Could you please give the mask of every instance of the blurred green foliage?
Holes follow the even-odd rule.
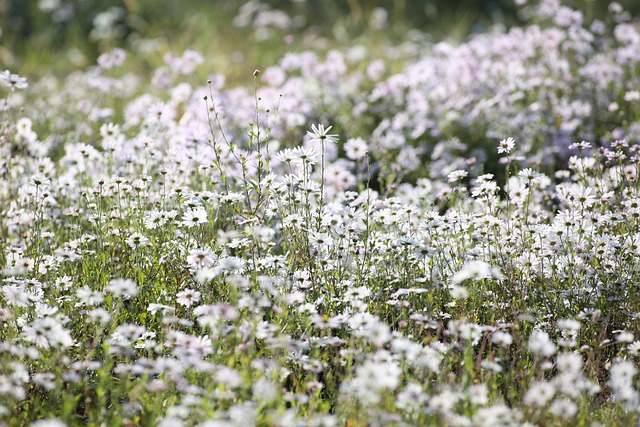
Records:
[[[226,56],[239,51],[245,59],[252,57],[252,50],[260,51],[261,58],[268,54],[277,55],[288,48],[282,43],[284,35],[290,33],[300,39],[309,34],[330,40],[341,39],[345,44],[365,34],[375,25],[376,13],[383,10],[387,23],[383,36],[391,41],[402,39],[410,29],[418,29],[438,39],[449,37],[460,39],[471,33],[485,30],[493,23],[501,23],[509,26],[523,23],[513,0],[221,0],[0,0],[0,63],[7,67],[23,67],[60,60],[61,54],[76,67],[92,63],[100,53],[117,46],[125,46],[140,40],[155,40],[165,50],[190,48],[198,50],[215,49]],[[234,19],[248,3],[251,7],[283,11],[291,18],[292,28],[279,28],[279,38],[273,38],[269,44],[248,36],[250,29],[233,26]],[[588,18],[605,16],[609,1],[599,0],[565,0],[564,4],[582,9]],[[620,0],[623,7],[637,15],[640,11],[640,2],[636,0]]]
[[[33,46],[51,48],[78,47],[89,53],[98,51],[105,42],[122,44],[134,33],[145,36],[157,30],[180,33],[193,16],[204,14],[214,26],[229,24],[238,10],[245,2],[228,0],[0,0],[0,27],[3,31],[3,44],[18,53]],[[349,30],[357,33],[366,29],[373,9],[382,8],[388,11],[390,20],[397,27],[444,31],[454,23],[462,21],[466,24],[487,24],[496,18],[506,17],[512,21],[515,17],[515,9],[510,0],[426,0],[308,0],[304,1],[278,0],[266,0],[261,2],[291,15],[302,16],[306,25],[322,32],[331,32],[336,25],[349,25]]]

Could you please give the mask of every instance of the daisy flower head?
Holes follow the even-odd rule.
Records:
[[[626,331],[620,331],[616,337],[616,341],[620,343],[631,343],[634,341],[634,337],[633,333]]]
[[[57,320],[51,317],[45,317],[43,318],[37,318],[34,322],[32,326],[28,326],[23,329],[23,338],[27,341],[34,343],[35,345],[46,349],[53,348],[65,349],[71,347],[74,343],[69,331],[64,328]]]
[[[328,132],[331,130],[332,126],[325,128],[323,124],[316,125],[312,125],[312,131],[307,131],[307,135],[311,136],[311,141],[320,143],[324,144],[328,142],[333,143],[337,142],[337,134],[329,134]]]
[[[453,285],[457,285],[469,279],[476,280],[489,279],[493,278],[501,281],[504,277],[498,267],[494,267],[483,261],[477,260],[467,262],[463,265],[461,270],[454,274],[451,280]]]
[[[628,345],[627,350],[630,355],[635,356],[639,356],[640,354],[640,341],[635,341]]]
[[[553,398],[556,393],[556,389],[553,383],[542,381],[535,381],[530,385],[529,390],[525,393],[524,398],[524,402],[526,406],[540,407],[545,405]]]
[[[455,170],[451,172],[447,175],[447,176],[448,183],[453,183],[463,179],[468,176],[468,172],[464,170]]]
[[[206,209],[201,208],[194,208],[196,209],[191,209],[184,213],[183,222],[182,220],[182,225],[188,228],[201,224],[207,223],[208,222]]]
[[[509,137],[505,139],[502,139],[499,143],[497,152],[500,154],[504,153],[509,154],[511,150],[515,147],[515,142],[514,138],[510,137]]]
[[[37,187],[45,188],[49,187],[51,183],[50,179],[45,176],[38,174],[34,176],[33,176],[30,181],[30,185]]]
[[[346,156],[351,160],[358,160],[363,159],[367,155],[368,151],[367,143],[364,139],[360,138],[351,138],[345,143],[344,148]]]
[[[294,161],[296,157],[294,152],[293,149],[287,148],[286,148],[276,153],[276,158],[281,161],[285,163],[289,164]]]
[[[531,186],[535,186],[539,185],[543,183],[543,175],[540,173],[535,171],[530,168],[526,168],[521,170],[518,174],[521,180]]]
[[[191,267],[196,268],[207,268],[212,266],[216,259],[215,255],[211,249],[207,248],[195,248],[190,251],[187,258],[187,262]]]
[[[297,147],[293,149],[293,160],[298,164],[304,164],[311,165],[316,164],[320,155],[316,150],[312,148],[301,147]]]
[[[198,291],[191,289],[186,289],[176,294],[176,302],[181,305],[185,307],[190,307],[196,303],[200,301],[201,293]]]
[[[103,294],[98,291],[93,290],[87,286],[84,286],[76,291],[76,297],[81,301],[77,303],[77,306],[93,306],[101,304],[104,300]]]
[[[128,299],[137,295],[138,291],[136,283],[130,279],[117,278],[111,280],[107,286],[105,286],[104,290],[111,293],[115,296],[123,296]]]
[[[12,74],[9,70],[4,70],[0,75],[0,84],[4,86],[9,87],[13,92],[17,89],[24,89],[28,87],[27,79],[16,74]]]
[[[531,335],[529,339],[528,345],[528,349],[536,356],[541,357],[549,357],[555,354],[556,350],[556,346],[555,345],[547,333],[539,330],[535,330]]]
[[[500,331],[496,331],[496,332],[492,334],[491,339],[492,342],[497,345],[501,347],[506,347],[510,346],[513,342],[513,338],[512,337],[508,332]]]
[[[137,249],[135,248],[149,246],[151,243],[149,239],[145,236],[138,232],[134,232],[124,241],[133,249]]]
[[[240,273],[244,271],[246,264],[244,260],[240,258],[231,256],[232,257],[227,257],[220,260],[219,264],[219,268],[226,272],[231,273]]]
[[[583,151],[592,147],[591,143],[587,141],[582,141],[580,142],[573,143],[567,148],[574,150]]]

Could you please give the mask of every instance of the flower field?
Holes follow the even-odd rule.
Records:
[[[517,1],[529,22],[508,29],[497,26],[460,42],[430,42],[416,33],[390,50],[361,45],[288,51],[273,65],[246,70],[245,85],[228,84],[226,75],[207,71],[207,53],[191,49],[164,53],[147,75],[134,66],[136,52],[123,48],[109,49],[90,66],[65,75],[45,74],[35,78],[14,68],[0,73],[0,426],[538,426],[628,426],[640,423],[640,27],[620,5],[611,2],[606,15],[593,19],[554,0]],[[244,7],[234,23],[260,33],[289,21],[272,9]],[[385,26],[384,10],[377,9],[377,25]]]

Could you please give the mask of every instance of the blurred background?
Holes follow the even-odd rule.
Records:
[[[202,52],[221,72],[233,75],[243,68],[273,63],[288,50],[347,46],[352,43],[398,42],[419,31],[422,36],[434,40],[449,39],[460,40],[472,33],[486,30],[493,24],[509,26],[522,24],[528,19],[512,0],[212,0],[0,0],[0,69],[8,68],[25,73],[65,72],[93,64],[100,53],[116,47],[126,47],[140,55],[192,49]],[[564,4],[582,9],[588,18],[605,16],[609,0],[565,0]],[[640,0],[620,0],[620,4],[632,14],[640,13]]]

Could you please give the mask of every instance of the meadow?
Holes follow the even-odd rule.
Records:
[[[0,76],[0,426],[198,426],[631,426],[640,423],[640,25],[618,2],[595,14],[552,0],[515,0],[518,24],[493,23],[459,39],[437,39],[418,30],[393,30],[390,8],[352,8],[349,16],[366,21],[369,31],[353,39],[346,33],[334,40],[312,31],[277,6],[253,0],[234,10],[230,24],[250,38],[280,45],[277,50],[248,58],[206,51],[206,41],[174,49],[156,39],[135,38],[117,47],[109,37],[127,15],[113,10],[92,23],[98,53],[70,49],[53,70],[37,64],[37,53],[22,52]],[[42,14],[59,11],[59,1],[39,1]]]

